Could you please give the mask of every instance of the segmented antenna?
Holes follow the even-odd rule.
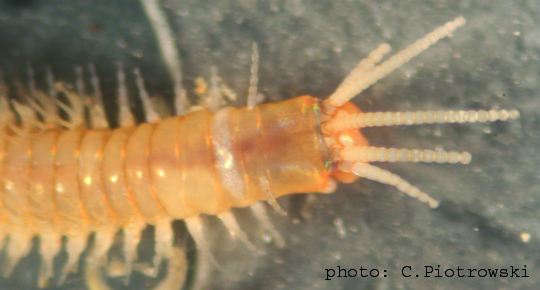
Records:
[[[322,124],[322,129],[323,133],[328,134],[345,130],[358,128],[384,126],[407,125],[414,125],[438,123],[458,123],[493,122],[498,120],[505,121],[509,119],[515,119],[519,118],[519,112],[516,110],[492,110],[488,111],[482,110],[476,111],[472,110],[468,111],[444,111],[439,111],[391,112],[379,112],[352,114],[336,117]]]
[[[420,162],[429,163],[433,162],[440,163],[456,163],[469,164],[472,158],[470,153],[466,152],[459,153],[457,152],[435,151],[431,150],[406,149],[386,148],[363,146],[355,146],[351,147],[335,148],[340,150],[336,152],[339,160],[362,162],[366,163],[369,162]]]
[[[341,106],[370,86],[424,51],[439,40],[449,35],[459,27],[465,24],[467,20],[460,16],[452,21],[448,22],[443,26],[439,27],[403,50],[391,57],[380,65],[364,73],[362,69],[354,69],[345,80],[343,84],[339,86],[337,90],[323,104],[323,109],[325,112],[332,113],[334,109]],[[371,53],[378,57],[377,50]],[[369,63],[369,56],[365,64]],[[385,46],[380,54],[383,54]],[[372,61],[377,60],[375,57]]]
[[[362,59],[359,63],[349,74],[342,82],[339,86],[338,89],[342,87],[343,85],[355,80],[353,78],[363,77],[367,73],[374,68],[375,64],[379,63],[385,55],[389,53],[391,49],[390,45],[383,43],[376,49],[369,53],[368,58]]]
[[[416,187],[411,185],[411,184],[400,177],[390,172],[372,165],[363,163],[355,163],[352,167],[351,172],[361,177],[382,183],[392,185],[396,187],[399,191],[403,192],[412,197],[417,199],[422,202],[427,203],[432,208],[437,208],[440,202],[436,200],[431,197],[426,193],[422,192]]]

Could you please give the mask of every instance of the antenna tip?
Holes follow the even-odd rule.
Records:
[[[457,17],[454,21],[455,26],[458,27],[462,26],[466,23],[466,19],[462,16],[458,16],[460,17]]]
[[[461,163],[464,164],[468,164],[470,163],[472,159],[472,155],[468,152],[462,152],[459,158]]]
[[[508,112],[510,120],[511,119],[516,119],[520,117],[520,114],[518,110],[513,109]]]

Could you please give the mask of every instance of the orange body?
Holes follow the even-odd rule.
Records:
[[[261,105],[251,109],[224,108],[215,113],[204,110],[183,117],[179,116],[166,119],[157,124],[142,124],[136,128],[100,129],[53,130],[41,132],[35,137],[22,137],[9,133],[2,149],[5,153],[3,168],[4,190],[1,194],[7,225],[11,232],[33,228],[36,235],[46,231],[78,237],[103,228],[119,228],[138,220],[153,224],[161,218],[185,219],[201,213],[216,215],[233,207],[246,207],[266,198],[264,191],[269,189],[273,198],[292,193],[304,193],[320,191],[329,183],[331,160],[320,130],[317,100],[308,95],[279,103]]]

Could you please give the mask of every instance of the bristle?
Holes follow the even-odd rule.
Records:
[[[218,216],[222,221],[229,231],[230,235],[235,238],[237,238],[247,246],[250,251],[255,251],[256,249],[254,245],[250,242],[247,236],[240,228],[232,212],[228,211],[220,214]]]
[[[160,7],[159,1],[155,0],[141,0],[145,12],[153,28],[163,61],[167,67],[172,80],[174,84],[175,99],[174,103],[175,103],[176,114],[180,116],[185,115],[188,111],[188,102],[186,92],[182,85],[182,74],[180,58],[176,47],[174,38],[165,16]]]
[[[123,64],[120,62],[118,62],[118,71],[117,75],[118,81],[118,93],[119,115],[118,113],[119,125],[121,127],[132,127],[135,123],[135,119],[130,109],[129,98],[125,78],[125,74],[123,70]]]
[[[90,119],[91,127],[95,129],[100,129],[109,128],[110,126],[106,116],[105,109],[103,103],[103,97],[101,92],[99,79],[95,71],[94,65],[90,63],[89,69],[91,76],[91,81],[94,93],[94,97],[89,101]]]
[[[256,104],[257,97],[258,71],[258,65],[259,61],[258,48],[256,43],[254,42],[252,45],[252,60],[251,73],[249,90],[247,100],[247,106],[249,110],[253,109]]]
[[[137,86],[139,90],[139,95],[143,103],[143,107],[145,112],[146,121],[149,123],[155,123],[160,122],[161,118],[155,109],[151,101],[148,93],[144,85],[144,81],[141,76],[139,68],[134,68],[134,72],[136,79]]]
[[[63,284],[69,273],[77,272],[78,268],[78,262],[81,254],[86,246],[87,239],[88,233],[82,233],[77,236],[68,236],[66,246],[66,250],[68,254],[68,259],[66,263],[63,267],[60,272],[60,277],[58,281],[58,285]]]

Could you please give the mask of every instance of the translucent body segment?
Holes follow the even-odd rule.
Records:
[[[165,216],[164,212],[159,204],[155,191],[150,184],[150,176],[148,164],[148,151],[150,136],[156,124],[151,124],[145,123],[136,128],[127,141],[125,148],[125,176],[129,191],[133,195],[136,205],[146,222],[154,225],[156,220]]]
[[[498,120],[505,121],[509,119],[515,119],[519,118],[519,111],[515,110],[499,110],[483,111],[485,110],[471,111],[432,111],[400,112],[381,112],[367,113],[351,114],[343,116],[339,116],[323,124],[322,129],[324,133],[336,132],[356,128],[382,126],[407,125],[413,125],[439,123],[462,123],[466,122],[470,123],[481,122],[493,122]]]
[[[79,193],[79,181],[78,177],[79,165],[79,145],[83,135],[84,129],[70,130],[62,131],[58,137],[56,145],[56,154],[54,170],[55,177],[54,181],[55,191],[55,202],[57,211],[59,227],[62,233],[71,236],[79,236],[88,232],[87,228],[88,220],[84,211],[81,199]]]
[[[8,227],[12,231],[22,230],[27,231],[33,227],[28,219],[29,215],[27,193],[29,186],[29,170],[31,162],[31,142],[30,138],[23,138],[14,136],[10,136],[6,143],[6,148],[4,164],[4,176],[2,189],[0,192],[4,206],[6,210],[6,214],[8,221]]]
[[[428,34],[425,37],[418,40],[413,44],[398,53],[385,62],[359,77],[352,75],[348,82],[341,85],[330,97],[325,103],[324,107],[325,111],[339,107],[370,86],[407,62],[412,58],[416,56],[441,39],[449,35],[457,28],[465,24],[465,19],[460,16],[452,21],[448,22],[443,26],[439,27],[435,31]]]
[[[54,162],[56,154],[56,145],[59,131],[55,130],[51,130],[41,133],[39,139],[34,138],[31,143],[32,157],[29,175],[30,187],[27,192],[28,204],[28,208],[31,214],[30,216],[33,222],[41,233],[57,232],[56,218],[56,211],[54,189]]]
[[[180,175],[181,187],[177,189],[184,199],[186,206],[192,209],[196,213],[215,214],[228,209],[227,203],[222,198],[214,173],[214,158],[208,132],[210,120],[212,114],[208,111],[198,111],[191,114],[179,123],[177,137],[177,143],[179,155],[178,164]]]
[[[459,152],[451,152],[427,150],[407,149],[384,148],[361,146],[354,146],[352,147],[344,147],[340,149],[339,155],[339,159],[347,161],[372,162],[422,162],[429,163],[433,162],[440,163],[457,163],[468,164],[471,160],[471,154],[467,152],[457,153]]]
[[[12,101],[13,106],[21,121],[21,128],[13,126],[15,125],[7,120],[12,113],[6,114],[5,124],[11,128],[12,134],[5,130],[1,137],[2,163],[2,172],[0,182],[2,188],[0,191],[0,198],[2,205],[2,241],[8,232],[10,236],[6,251],[6,256],[2,270],[4,276],[9,276],[20,259],[28,254],[32,244],[31,240],[35,233],[37,227],[32,223],[30,213],[28,209],[28,199],[27,195],[30,183],[29,176],[29,171],[31,163],[32,151],[30,138],[27,137],[33,130],[33,123],[38,123],[35,119],[35,114],[33,110],[18,103],[19,102]],[[7,99],[2,96],[2,105],[7,105]],[[9,110],[8,106],[4,109]]]
[[[59,282],[62,283],[66,277],[68,273],[77,270],[78,260],[80,255],[85,248],[89,231],[88,228],[88,220],[85,213],[80,199],[78,178],[79,162],[79,145],[85,129],[70,130],[62,131],[58,137],[56,145],[56,154],[54,170],[55,176],[54,184],[55,188],[55,202],[57,211],[59,230],[67,236],[66,250],[68,254],[68,260],[61,274]]]
[[[2,188],[0,194],[6,219],[2,227],[10,236],[6,251],[7,255],[3,265],[2,270],[4,276],[10,276],[17,262],[22,258],[27,255],[31,247],[31,240],[34,233],[33,225],[28,221],[28,209],[25,209],[27,202],[26,192],[28,189],[28,170],[30,166],[31,151],[31,147],[29,138],[22,138],[14,136],[10,136],[6,139],[2,138],[5,146],[5,155],[3,155],[3,171]]]
[[[240,142],[241,154],[249,181],[248,185],[252,195],[257,199],[262,200],[266,199],[260,180],[261,176],[267,178],[270,189],[275,198],[286,194],[316,192],[326,187],[329,181],[328,165],[330,161],[328,153],[318,125],[316,100],[309,96],[305,96],[278,103],[260,105],[251,110],[244,108],[237,111],[238,127],[234,129],[237,133],[234,138],[235,142]]]
[[[102,260],[106,257],[106,253],[113,243],[113,239],[115,234],[118,229],[114,215],[109,206],[106,195],[103,178],[102,168],[103,148],[110,132],[109,130],[88,130],[84,135],[81,141],[79,149],[80,158],[79,171],[79,180],[81,200],[88,217],[90,230],[95,231],[95,240],[94,245],[87,257],[87,267],[90,269],[99,265]]]
[[[382,169],[369,164],[361,163],[355,163],[352,167],[352,172],[357,175],[361,177],[365,178],[385,184],[393,185],[400,191],[405,193],[408,195],[421,201],[421,202],[428,203],[430,207],[435,208],[439,206],[439,201],[432,198],[427,194],[421,191],[416,187],[411,185],[406,181],[394,174]]]
[[[135,129],[129,128],[119,128],[114,130],[109,137],[103,151],[102,169],[108,203],[113,210],[119,227],[122,227],[133,222],[142,222],[142,218],[137,208],[132,194],[127,187],[124,168],[125,156],[125,147],[127,139]]]
[[[112,224],[116,224],[113,214],[108,205],[104,184],[102,177],[103,175],[101,166],[103,155],[103,147],[110,131],[108,130],[87,130],[81,141],[79,149],[79,184],[81,201],[84,207],[88,217],[91,230],[95,230],[104,227],[108,227]]]
[[[157,124],[150,137],[149,148],[148,152],[149,156],[148,160],[150,177],[151,183],[155,189],[159,202],[163,207],[169,216],[175,219],[181,219],[194,215],[193,208],[187,207],[180,189],[184,186],[184,182],[191,182],[191,179],[182,180],[178,164],[180,152],[180,148],[177,142],[179,127],[185,117],[173,117],[164,120]]]
[[[227,107],[216,112],[213,116],[209,130],[213,148],[215,173],[219,181],[220,190],[224,200],[233,207],[244,207],[250,205],[254,202],[253,194],[248,190],[249,182],[244,161],[241,155],[243,151],[241,146],[242,142],[237,142],[238,128],[242,127],[236,114],[237,109],[232,107]]]

